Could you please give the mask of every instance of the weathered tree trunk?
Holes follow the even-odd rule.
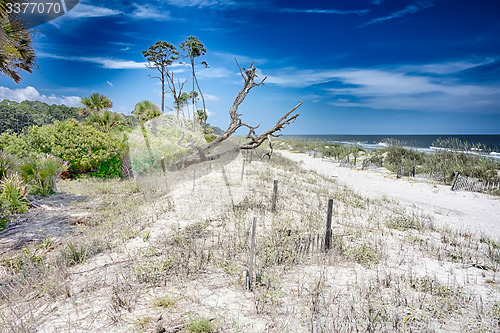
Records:
[[[236,97],[229,111],[230,119],[230,124],[224,133],[220,135],[214,140],[202,146],[193,143],[189,145],[197,150],[177,164],[178,167],[191,165],[203,161],[207,159],[206,153],[215,146],[227,139],[236,132],[239,128],[244,127],[249,128],[249,132],[246,137],[247,141],[239,145],[239,149],[254,149],[258,147],[270,136],[279,137],[275,133],[281,131],[285,126],[290,124],[295,121],[299,114],[292,115],[295,110],[303,104],[303,102],[300,103],[280,118],[272,128],[257,136],[255,130],[261,125],[252,126],[242,122],[240,118],[241,114],[238,113],[238,107],[245,99],[251,89],[257,86],[262,85],[267,77],[265,77],[258,83],[254,82],[257,77],[256,70],[252,63],[249,69],[241,68],[236,60],[241,75],[245,81],[243,87]]]

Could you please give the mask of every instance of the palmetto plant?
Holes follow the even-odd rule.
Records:
[[[35,63],[35,54],[32,46],[31,33],[24,27],[24,23],[19,17],[14,14],[7,15],[7,5],[18,2],[14,0],[0,0],[0,74],[10,77],[17,83],[22,81],[18,71],[23,70],[31,73]]]
[[[14,166],[14,161],[13,157],[7,154],[0,151],[0,180],[10,172]]]
[[[64,172],[68,170],[68,164],[60,159],[49,154],[45,155],[38,155],[28,158],[20,167],[22,179],[30,186],[31,192],[45,196],[54,192],[55,186],[55,180]]]
[[[86,107],[79,111],[82,116],[86,116],[92,113],[96,113],[102,110],[106,110],[112,107],[113,105],[112,101],[106,96],[98,93],[94,93],[89,96],[81,98],[81,103]]]
[[[0,202],[12,213],[23,213],[27,211],[28,207],[26,198],[27,192],[27,187],[22,180],[20,176],[16,173],[5,177],[0,181]]]
[[[86,122],[95,126],[99,129],[105,132],[108,132],[114,128],[116,128],[125,123],[125,118],[120,114],[107,110],[102,110],[102,111],[90,113],[88,117],[86,118]]]

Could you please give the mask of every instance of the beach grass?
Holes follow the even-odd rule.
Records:
[[[301,165],[276,154],[270,159],[258,160],[265,150],[254,151],[255,160],[246,162],[243,182],[241,176],[243,154],[218,166],[207,164],[197,166],[198,178],[192,179],[192,169],[171,176],[178,177],[173,186],[165,186],[165,177],[152,174],[150,180],[131,181],[85,179],[61,182],[58,186],[65,193],[86,199],[72,203],[73,209],[91,213],[85,221],[77,226],[74,234],[45,246],[34,243],[2,260],[3,278],[0,295],[0,327],[10,332],[17,332],[74,327],[76,331],[92,332],[121,329],[149,332],[178,326],[189,332],[359,332],[478,332],[499,330],[499,294],[500,245],[486,234],[479,236],[469,232],[435,225],[432,218],[419,209],[392,199],[368,199],[331,179],[303,169]],[[246,272],[248,268],[252,220],[257,217],[254,290],[246,290]],[[333,199],[333,227],[332,246],[329,250],[322,248],[328,199]],[[275,178],[279,182],[276,211],[271,211],[272,189]]]

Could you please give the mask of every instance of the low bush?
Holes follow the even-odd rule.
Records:
[[[28,207],[26,198],[27,192],[27,186],[23,182],[21,178],[18,174],[13,174],[4,177],[0,182],[0,206],[7,210],[11,213],[23,213],[27,211]]]
[[[25,159],[34,153],[51,154],[69,163],[68,174],[72,177],[77,177],[83,174],[87,174],[91,176],[106,178],[121,176],[121,161],[124,150],[124,144],[118,137],[110,133],[105,133],[90,125],[83,124],[71,119],[63,122],[57,121],[53,124],[40,127],[32,126],[23,134],[5,133],[0,134],[0,149]]]
[[[19,168],[20,170],[22,179],[29,185],[30,193],[45,196],[54,193],[55,185],[55,181],[63,172],[67,171],[68,167],[69,167],[67,163],[56,157],[49,155],[36,154],[23,161]]]

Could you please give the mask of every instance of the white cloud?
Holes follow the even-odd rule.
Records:
[[[83,4],[81,2],[65,15],[64,16],[68,18],[88,18],[101,17],[114,16],[122,14],[122,11],[106,8]]]
[[[327,92],[325,99],[330,99],[330,105],[350,107],[364,107],[378,109],[411,110],[428,111],[462,111],[467,110],[473,112],[479,110],[491,112],[499,112],[500,98],[500,85],[486,85],[463,82],[449,75],[492,61],[488,59],[480,63],[462,62],[455,62],[436,64],[402,66],[394,68],[363,69],[358,68],[331,70],[304,70],[293,68],[286,68],[278,70],[270,70],[266,82],[291,87],[301,88],[324,83],[331,82],[330,87],[323,90]]]
[[[419,1],[411,4],[398,11],[397,11],[386,16],[373,19],[361,25],[360,28],[362,28],[372,24],[382,22],[393,19],[403,17],[407,15],[416,13],[424,9],[431,7],[435,5],[433,2],[427,1]]]
[[[221,67],[212,67],[208,68],[205,68],[198,70],[197,74],[196,74],[198,78],[219,78],[231,76],[234,73],[229,70],[225,68]]]
[[[224,6],[233,6],[238,5],[238,1],[226,0],[167,0],[166,2],[171,5],[174,5],[178,7],[197,7],[201,8],[205,7]]]
[[[205,93],[204,96],[207,101],[218,101],[221,99],[217,96]]]
[[[170,11],[159,11],[158,9],[159,7],[148,5],[150,4],[143,5],[139,5],[134,3],[135,9],[131,16],[136,19],[152,19],[158,21],[165,21],[174,19],[170,16]]]
[[[113,87],[114,86],[112,82],[108,81],[105,82],[111,87]]]
[[[97,57],[89,57],[67,56],[62,56],[51,54],[43,53],[39,53],[38,56],[40,58],[51,58],[64,60],[73,61],[89,62],[101,65],[103,68],[110,69],[145,69],[148,62],[138,62],[130,60],[115,59],[111,58]]]
[[[111,69],[142,69],[146,68],[146,62],[136,62],[136,61],[116,59],[99,57],[75,57],[77,60],[99,64],[104,68]]]
[[[81,101],[80,97],[76,96],[66,96],[58,97],[54,95],[49,96],[40,94],[37,89],[31,86],[25,87],[27,88],[12,89],[5,87],[0,86],[0,100],[6,99],[19,102],[26,100],[35,101],[40,101],[49,104],[63,104],[69,106],[81,106],[80,101]]]
[[[278,12],[291,13],[301,13],[322,14],[348,14],[363,15],[367,14],[370,10],[346,10],[324,9],[303,9],[287,8],[284,8],[277,10]]]

